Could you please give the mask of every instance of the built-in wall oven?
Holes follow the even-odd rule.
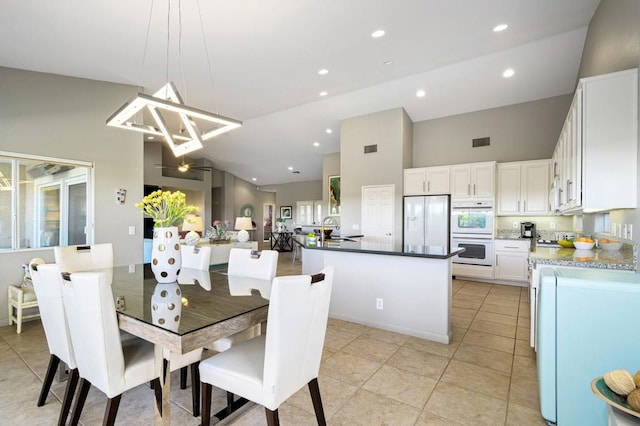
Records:
[[[463,202],[456,202],[452,204],[451,219],[451,228],[452,236],[459,235],[479,234],[484,238],[492,238],[494,230],[494,206],[492,201],[465,201]]]
[[[464,201],[453,203],[451,215],[451,242],[452,250],[459,248],[465,248],[464,252],[454,257],[452,261],[456,263],[486,266],[492,267],[494,260],[494,243],[493,239],[494,225],[494,206],[492,201]]]
[[[455,263],[459,263],[486,266],[492,266],[494,257],[494,244],[493,239],[471,238],[462,238],[452,237],[452,250],[455,250],[459,248],[465,248],[464,252],[457,255],[451,260]]]

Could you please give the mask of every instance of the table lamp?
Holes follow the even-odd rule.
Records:
[[[239,231],[237,237],[239,242],[247,242],[249,239],[249,233],[246,231],[253,228],[251,218],[249,217],[237,217],[235,223],[234,229]]]
[[[182,231],[189,231],[185,236],[185,244],[191,246],[195,245],[199,242],[200,238],[200,234],[197,232],[202,232],[204,228],[203,220],[202,217],[194,215],[186,215],[182,225]]]

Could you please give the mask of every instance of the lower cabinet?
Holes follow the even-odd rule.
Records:
[[[524,282],[528,282],[528,255],[530,248],[531,240],[495,240],[495,279],[500,280]]]

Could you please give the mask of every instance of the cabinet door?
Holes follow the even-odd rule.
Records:
[[[418,169],[406,169],[404,172],[404,195],[422,195],[426,194],[426,183],[425,168],[420,168]]]
[[[528,277],[528,269],[527,254],[503,252],[496,252],[496,279],[500,279],[514,281],[522,281],[526,282]]]
[[[542,215],[549,214],[549,184],[548,180],[549,172],[549,162],[537,162],[535,163],[524,163],[521,167],[521,187],[522,195],[521,212],[526,215]]]
[[[476,164],[471,166],[471,194],[475,197],[493,197],[495,192],[495,163],[491,163],[487,164]]]
[[[471,198],[471,169],[470,165],[459,165],[451,167],[451,177],[450,188],[452,197],[459,198]]]
[[[521,186],[521,168],[520,164],[500,164],[497,166],[498,174],[497,183],[498,187],[497,196],[497,215],[516,215],[520,214]]]
[[[446,166],[441,167],[430,167],[426,169],[426,194],[446,194],[450,193],[450,167]]]

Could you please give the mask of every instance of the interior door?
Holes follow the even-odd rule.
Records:
[[[263,204],[263,242],[270,241],[272,229],[274,216],[275,204]]]
[[[393,233],[394,223],[394,201],[395,185],[378,185],[376,186],[366,186],[362,187],[362,203],[361,212],[362,234],[366,237],[374,237],[386,240],[392,244],[394,237]]]

